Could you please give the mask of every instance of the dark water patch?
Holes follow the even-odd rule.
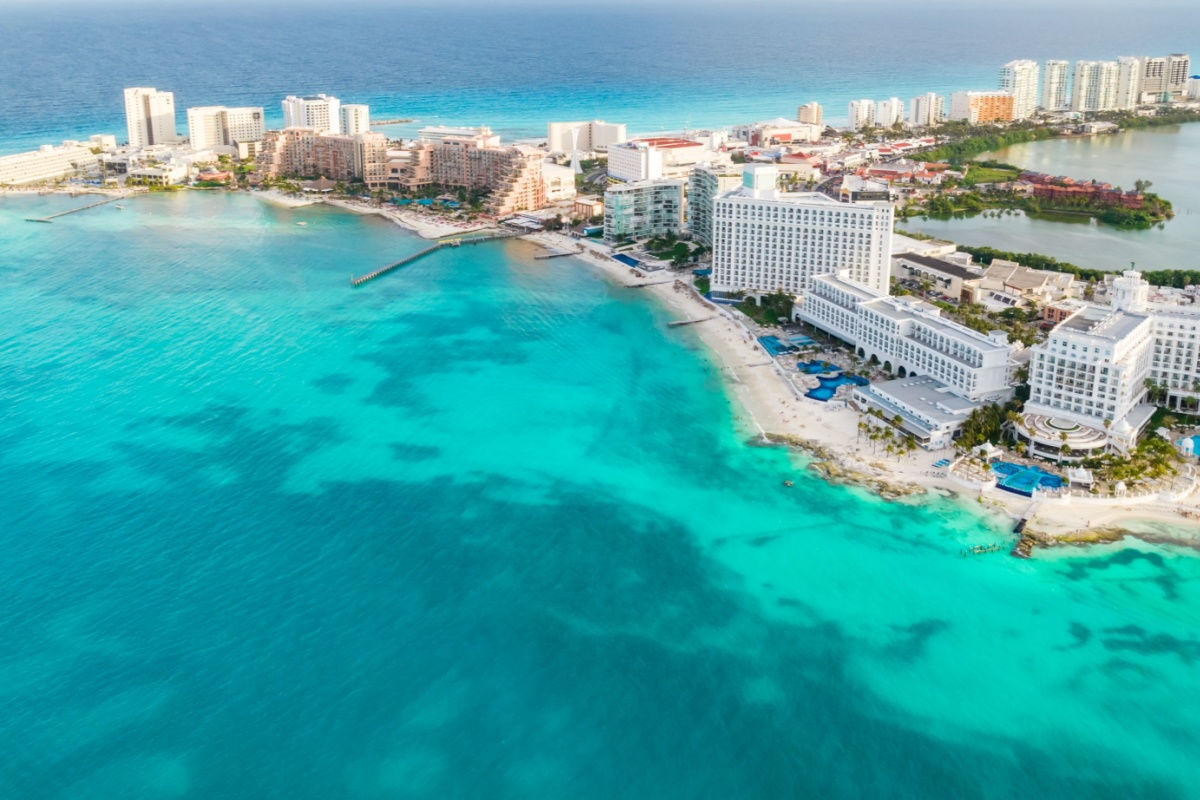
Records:
[[[1132,679],[1143,680],[1155,677],[1156,673],[1145,665],[1120,657],[1114,657],[1104,660],[1100,665],[1100,670],[1105,674],[1124,681]]]
[[[1069,626],[1068,632],[1072,640],[1070,644],[1061,646],[1057,649],[1062,650],[1068,650],[1077,649],[1086,645],[1091,641],[1093,634],[1089,627],[1078,622],[1071,622]]]
[[[353,384],[354,380],[352,376],[344,373],[332,373],[313,380],[311,385],[320,390],[332,394],[341,395]]]
[[[1137,624],[1104,629],[1106,636],[1101,639],[1102,646],[1111,651],[1128,651],[1147,656],[1151,655],[1172,654],[1189,664],[1200,659],[1200,640],[1186,639],[1163,633],[1150,633]]]
[[[196,454],[168,447],[150,451],[164,485],[154,490],[90,492],[81,500],[96,512],[86,551],[66,551],[53,572],[20,578],[9,590],[9,609],[33,609],[26,631],[35,635],[47,616],[88,616],[87,628],[52,645],[40,634],[16,639],[20,656],[79,660],[8,705],[4,738],[40,743],[18,754],[13,796],[40,800],[91,775],[111,786],[113,764],[136,763],[163,752],[186,754],[188,784],[196,796],[320,798],[345,796],[349,771],[372,797],[390,796],[389,782],[405,776],[423,797],[796,797],[1000,797],[1078,793],[1089,797],[1168,796],[1160,785],[1084,777],[1061,767],[1054,756],[1020,741],[954,742],[924,734],[919,722],[898,711],[880,714],[880,699],[852,675],[859,644],[829,620],[802,625],[767,620],[721,565],[706,556],[680,522],[612,495],[559,480],[536,488],[554,503],[515,503],[525,486],[497,474],[430,484],[380,480],[340,483],[303,496],[284,491],[285,478],[305,454],[295,441],[327,437],[325,426],[255,425],[235,408],[219,408],[185,418],[224,438],[199,457],[251,477],[256,484],[210,485],[201,477]],[[900,630],[914,653],[946,623],[927,619]],[[747,685],[769,687],[770,702],[745,702]],[[1011,762],[990,757],[993,748],[1016,754]],[[97,654],[93,636],[112,643]]]
[[[903,626],[891,626],[897,634],[897,639],[885,647],[885,653],[890,657],[907,662],[911,662],[922,656],[930,640],[937,635],[951,628],[949,620],[939,619],[925,619]]]
[[[1124,548],[1116,552],[1102,556],[1087,556],[1069,561],[1063,573],[1068,579],[1076,581],[1088,580],[1096,572],[1101,572],[1116,567],[1132,567],[1140,563],[1153,567],[1158,573],[1149,579],[1161,589],[1165,598],[1169,600],[1178,600],[1180,577],[1161,554],[1129,548]]]
[[[438,458],[443,452],[440,447],[407,443],[392,443],[390,447],[393,457],[398,460],[410,462],[427,461]]]

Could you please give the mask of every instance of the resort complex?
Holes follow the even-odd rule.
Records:
[[[695,299],[706,312],[675,321],[687,326],[721,318],[756,344],[792,398],[857,415],[864,427],[902,448],[959,453],[938,462],[973,485],[1031,485],[1029,493],[1067,490],[1072,481],[1044,466],[1012,467],[1029,459],[1074,466],[1076,479],[1099,465],[1136,459],[1148,437],[1176,438],[1181,458],[1196,440],[1163,424],[1165,413],[1187,415],[1200,409],[1200,287],[1156,287],[1136,270],[1100,278],[1023,263],[1021,259],[903,235],[895,227],[911,216],[1018,209],[1082,214],[1106,224],[1148,227],[1171,217],[1170,203],[1148,192],[1145,180],[1126,190],[1091,176],[1052,175],[973,159],[1001,136],[1029,139],[1102,134],[1139,120],[1200,118],[1200,79],[1190,79],[1187,55],[1088,62],[1013,60],[1000,67],[996,88],[917,95],[907,105],[898,98],[853,100],[843,129],[828,127],[820,103],[799,104],[795,119],[771,118],[714,129],[629,134],[626,124],[596,120],[547,123],[546,136],[506,142],[487,126],[429,124],[402,139],[386,132],[396,121],[373,122],[370,107],[329,94],[289,95],[278,104],[283,125],[272,128],[262,106],[199,105],[186,108],[186,136],[178,132],[174,94],[147,86],[125,89],[126,144],[106,134],[0,158],[0,186],[94,186],[120,192],[185,185],[250,190],[291,203],[326,201],[385,215],[430,237],[476,232],[475,241],[531,234],[555,256],[578,255]],[[982,446],[1009,449],[999,480],[975,453]],[[395,264],[353,279],[356,287],[395,268]]]

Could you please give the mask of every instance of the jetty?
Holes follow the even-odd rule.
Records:
[[[668,322],[668,327],[673,327],[684,326],[704,322],[714,318],[718,315],[713,314],[708,316],[692,319],[676,320]]]
[[[109,197],[78,207],[62,211],[40,218],[26,218],[27,222],[52,223],[54,219],[64,216],[84,211],[93,208],[127,198],[127,194]]]
[[[1014,525],[1013,533],[1018,534],[1018,540],[1012,549],[1010,555],[1019,558],[1030,558],[1037,541],[1037,537],[1027,530],[1027,524],[1032,520],[1040,506],[1040,500],[1034,499]]]
[[[964,557],[971,555],[976,555],[1002,551],[1007,545],[997,543],[985,545],[976,545],[965,548],[959,554]]]
[[[470,245],[503,239],[513,238],[522,234],[516,231],[499,231],[495,233],[478,236],[463,236],[455,235],[451,238],[442,239],[431,245],[401,259],[370,272],[359,276],[352,276],[350,280],[351,286],[356,288],[439,250],[448,247],[458,247],[464,245]]]
[[[676,279],[672,277],[660,280],[648,281],[640,283],[625,284],[626,288],[638,289],[650,286],[660,285],[669,283],[673,283]]]
[[[541,260],[569,256],[583,255],[584,251],[583,247],[575,250],[559,251],[553,251],[536,255],[535,259]]]

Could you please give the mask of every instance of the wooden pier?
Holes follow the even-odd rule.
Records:
[[[455,235],[451,238],[442,239],[427,247],[400,260],[360,276],[352,276],[350,280],[352,288],[360,286],[443,248],[477,244],[490,241],[512,238],[522,234],[512,231],[502,231],[497,233],[478,236],[465,236]]]
[[[32,222],[45,223],[49,224],[55,219],[59,217],[84,211],[93,208],[120,200],[127,199],[126,195],[107,197],[101,200],[75,208],[62,211],[40,218],[26,218],[26,221]]]

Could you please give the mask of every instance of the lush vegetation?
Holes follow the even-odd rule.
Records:
[[[939,130],[939,134],[944,137],[950,137],[955,140],[940,145],[924,153],[922,157],[930,161],[942,161],[960,165],[979,154],[1016,144],[1052,138],[1058,132],[1052,128],[1036,127],[1026,124],[1015,124],[1005,129],[988,126],[971,126],[964,123],[945,123]]]
[[[872,445],[872,451],[876,453],[880,442],[884,445],[885,452],[898,457],[917,449],[918,445],[915,437],[902,429],[902,418],[898,415],[888,420],[882,412],[877,409],[872,409],[867,413],[890,424],[890,427],[885,425],[872,424],[864,420],[858,422],[859,435],[865,437]]]
[[[956,446],[962,450],[968,450],[986,442],[999,443],[1006,424],[1014,423],[1019,417],[1019,404],[1013,400],[1002,406],[993,402],[973,410],[963,424]]]
[[[673,267],[680,268],[697,261],[706,248],[702,245],[698,244],[691,246],[686,242],[682,241],[673,233],[668,232],[663,237],[655,237],[648,240],[645,245],[647,252],[658,259],[670,261]]]
[[[1001,162],[987,160],[985,161],[972,161],[967,167],[967,171],[962,182],[964,186],[972,187],[980,183],[995,183],[1015,180],[1021,171],[1020,168]]]
[[[747,298],[738,303],[736,308],[760,324],[769,326],[778,324],[779,318],[791,319],[795,297],[785,292],[778,292],[761,297],[761,303],[755,303],[754,298]]]
[[[1138,115],[1125,111],[1096,113],[1095,118],[1099,120],[1113,122],[1119,125],[1123,129],[1135,129],[1187,123],[1200,121],[1200,112],[1187,109],[1164,109],[1159,111],[1157,115],[1148,117]]]
[[[1095,478],[1107,482],[1125,481],[1126,483],[1144,479],[1160,479],[1175,474],[1179,457],[1173,445],[1160,437],[1151,435],[1144,438],[1132,453],[1127,456],[1111,453],[1082,461],[1083,466],[1094,471]]]

